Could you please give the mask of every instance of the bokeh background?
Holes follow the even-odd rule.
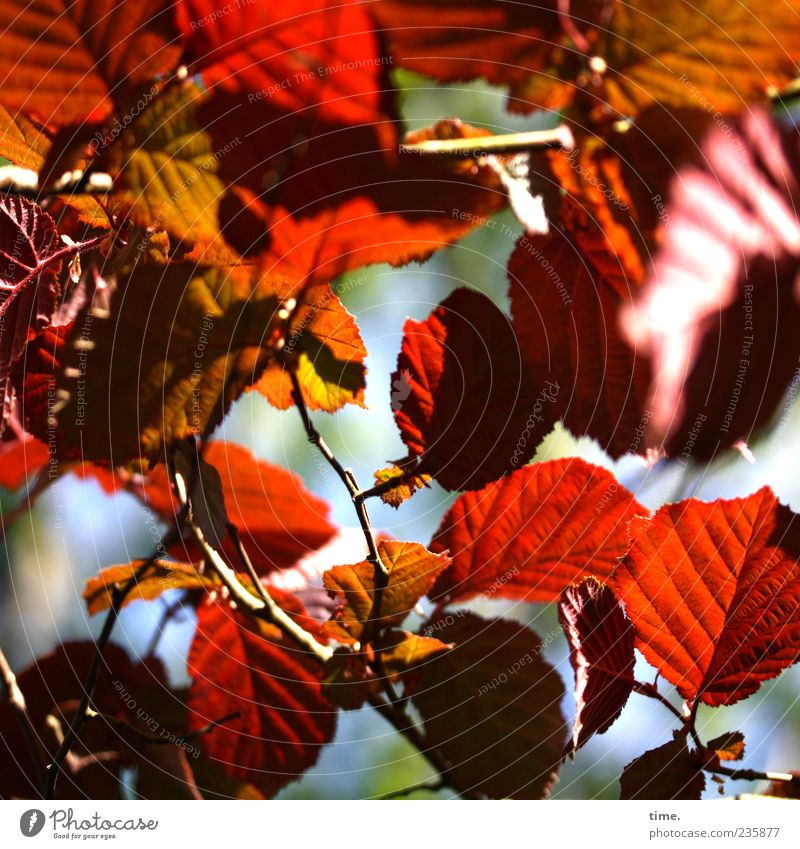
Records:
[[[85,580],[104,566],[127,561],[152,549],[152,535],[142,510],[131,496],[106,496],[94,481],[62,478],[10,526],[0,544],[0,642],[17,670],[61,642],[98,633],[102,618],[87,620],[81,593]],[[347,408],[334,416],[317,414],[315,423],[342,462],[353,469],[362,485],[370,484],[372,471],[405,454],[390,408],[391,380],[406,318],[422,319],[455,288],[466,285],[481,290],[508,312],[506,264],[521,226],[508,212],[499,215],[504,227],[483,228],[423,264],[394,269],[382,265],[360,270],[341,280],[341,299],[357,318],[368,352],[367,410]],[[613,463],[590,439],[576,440],[559,427],[545,440],[533,461],[574,455],[607,467],[649,508],[690,495],[705,499],[743,496],[768,483],[783,501],[800,513],[800,480],[790,459],[800,451],[800,408],[789,396],[765,438],[751,446],[757,461],[751,465],[735,452],[711,466],[683,471],[663,460],[651,469],[634,456]],[[283,798],[370,798],[432,778],[428,762],[371,709],[340,714],[337,736],[312,771],[282,792]],[[217,435],[248,446],[260,457],[295,471],[312,491],[328,500],[343,531],[335,556],[348,563],[360,559],[362,539],[343,486],[306,441],[296,411],[275,411],[255,392],[237,402]],[[800,669],[796,665],[750,698],[730,708],[700,710],[699,729],[703,738],[738,729],[747,735],[746,767],[783,770],[800,767]],[[605,735],[594,737],[562,771],[553,793],[554,798],[617,798],[621,768],[646,749],[670,740],[672,718],[662,705],[633,694],[620,720]],[[407,129],[421,128],[452,115],[500,134],[551,125],[550,115],[515,116],[505,113],[502,90],[477,83],[455,87],[435,86],[406,72],[393,72]],[[373,500],[369,506],[374,525],[396,538],[428,543],[453,497],[434,483],[396,511]],[[557,666],[568,688],[563,710],[570,722],[574,712],[571,692],[572,672],[553,606],[483,601],[474,608],[484,615],[505,615],[530,625],[546,642],[545,657]],[[134,655],[144,654],[163,609],[160,604],[135,603],[123,611],[113,639]],[[185,661],[194,625],[189,610],[166,628],[158,649],[174,685],[188,684]],[[21,502],[22,494],[0,493],[0,509],[5,518]],[[755,791],[753,783],[727,783],[725,794]],[[651,680],[655,671],[640,661],[637,676]],[[706,796],[716,796],[719,788],[710,781]],[[679,705],[680,699],[662,684],[662,689]],[[447,798],[448,792],[417,794]]]

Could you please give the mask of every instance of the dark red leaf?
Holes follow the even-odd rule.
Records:
[[[572,756],[594,733],[603,734],[619,716],[627,701],[634,683],[634,633],[632,625],[610,588],[591,577],[564,590],[559,605],[559,619],[565,631],[570,647],[570,661],[575,673],[576,715],[573,728],[573,736],[566,752]]]
[[[761,111],[748,112],[736,124],[712,127],[702,145],[703,160],[680,169],[673,182],[665,211],[665,238],[638,304],[626,311],[625,329],[640,349],[652,355],[654,370],[648,407],[652,412],[650,439],[674,457],[708,460],[720,449],[748,439],[771,419],[796,369],[799,350],[795,329],[800,320],[795,281],[800,264],[800,225],[796,211],[800,196],[797,178],[800,150],[795,129],[783,132]]]
[[[65,729],[73,718],[95,651],[94,643],[86,642],[68,642],[60,645],[51,653],[39,659],[29,668],[17,675],[17,681],[26,701],[31,721],[45,753],[52,757],[57,749],[56,738],[46,722],[47,714],[53,714]],[[92,753],[111,752],[111,757],[89,764],[75,773],[67,764],[56,786],[58,798],[70,799],[93,798],[121,798],[117,779],[120,767],[125,764],[126,750],[117,731],[104,723],[90,722],[83,725],[73,752],[80,758]],[[0,700],[0,756],[4,765],[0,773],[0,798],[40,798],[42,789],[35,786],[36,776],[28,746],[6,697]],[[115,645],[108,645],[105,652],[92,702],[96,710],[125,720],[129,719],[126,700],[121,693],[136,690],[141,680],[124,651]]]
[[[11,366],[20,355],[29,339],[46,328],[51,321],[59,292],[58,273],[62,263],[57,259],[58,237],[53,220],[34,203],[19,197],[9,197],[0,201],[0,405],[0,434],[2,434],[13,408],[14,391],[9,381]]]
[[[590,435],[615,458],[627,453],[645,453],[644,437],[650,415],[645,405],[651,375],[646,358],[623,339],[618,327],[620,310],[630,303],[640,281],[629,266],[640,259],[631,246],[632,257],[617,258],[612,243],[573,200],[562,202],[561,223],[565,230],[538,237],[521,236],[508,265],[513,323],[527,368],[535,387],[558,386],[545,406],[549,419],[559,419],[576,435]]]
[[[410,319],[405,324],[403,341],[393,382],[392,406],[401,435],[411,454],[420,458],[419,473],[432,474],[447,490],[476,489],[527,462],[552,422],[546,408],[552,405],[537,401],[537,388],[530,383],[524,369],[514,333],[507,319],[487,296],[464,288],[455,291],[421,323]],[[539,427],[535,416],[541,415],[547,423]]]
[[[687,748],[685,737],[677,735],[673,741],[645,753],[626,766],[620,779],[621,799],[672,800],[676,799],[699,800],[705,785],[705,776],[698,766],[692,759]]]
[[[547,795],[557,775],[566,729],[559,705],[565,690],[557,673],[542,657],[540,639],[534,632],[517,623],[499,619],[486,621],[464,611],[432,626],[438,639],[456,646],[435,656],[421,666],[421,675],[412,692],[412,700],[422,715],[428,742],[439,749],[451,764],[451,776],[460,792],[484,793],[492,798],[541,798]]]

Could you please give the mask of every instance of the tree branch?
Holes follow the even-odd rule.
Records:
[[[417,153],[423,155],[454,156],[470,158],[479,158],[489,153],[496,154],[525,152],[530,150],[554,147],[561,147],[568,150],[574,148],[574,138],[568,126],[563,124],[553,129],[468,138],[446,139],[432,139],[409,144],[401,144],[400,149],[401,153]]]
[[[236,573],[206,539],[201,529],[194,521],[191,514],[191,504],[185,483],[180,474],[170,467],[174,488],[180,504],[187,514],[185,525],[203,552],[207,562],[214,570],[227,589],[233,601],[253,616],[276,626],[285,634],[314,655],[323,663],[333,655],[333,649],[318,642],[311,633],[302,628],[293,618],[275,603],[263,585],[258,596],[254,595],[241,583]],[[240,541],[239,548],[249,562]],[[256,575],[256,584],[262,584]]]
[[[364,500],[367,495],[359,487],[352,471],[343,467],[312,423],[302,395],[299,379],[291,365],[286,365],[292,384],[292,397],[301,417],[308,440],[316,447],[341,479],[348,491],[367,543],[369,561],[373,566],[375,587],[371,612],[362,637],[363,644],[369,642],[379,625],[383,592],[388,582],[388,570],[379,557],[373,531]],[[374,656],[372,664],[387,700],[374,696],[370,698],[370,703],[398,732],[402,734],[424,755],[440,774],[443,781],[456,788],[450,776],[450,764],[435,747],[430,746],[406,712],[399,697],[383,667],[380,651],[373,646]]]

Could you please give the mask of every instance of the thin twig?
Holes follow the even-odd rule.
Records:
[[[268,604],[268,595],[264,586],[241,539],[238,528],[233,522],[227,521],[227,529],[239,557],[257,592],[264,602]]]
[[[446,783],[441,779],[436,779],[419,783],[372,798],[378,801],[399,799],[407,796],[412,793],[421,791],[436,792],[446,787]]]
[[[153,745],[176,745],[181,746],[209,733],[217,727],[241,716],[240,712],[233,712],[209,723],[200,729],[185,736],[170,733],[170,737],[164,737],[146,734],[127,722],[110,715],[97,712],[87,707],[86,720],[101,720],[118,729],[128,731],[143,743]]]
[[[373,566],[374,582],[373,602],[370,617],[366,625],[363,641],[367,643],[380,623],[383,594],[388,582],[388,570],[379,555],[367,508],[363,498],[356,497],[362,492],[352,471],[343,467],[316,428],[311,420],[303,398],[300,382],[294,369],[287,367],[292,384],[292,398],[301,417],[308,440],[317,448],[345,485],[349,493],[367,545],[368,552],[367,559]]]
[[[45,773],[43,765],[43,753],[36,730],[29,715],[24,695],[19,687],[16,677],[1,647],[0,650],[0,676],[5,687],[7,699],[13,711],[29,750],[37,778],[40,791],[45,787]]]
[[[647,683],[634,680],[633,685],[634,692],[638,693],[661,702],[667,708],[683,723],[687,720],[681,713],[657,688],[654,684]]]
[[[775,781],[787,783],[795,787],[800,788],[800,775],[793,775],[789,773],[785,773],[765,771],[761,771],[750,769],[738,769],[726,767],[721,766],[704,766],[703,768],[706,772],[725,776],[733,780],[764,781]]]

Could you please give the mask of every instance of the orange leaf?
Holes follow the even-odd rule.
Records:
[[[286,333],[285,355],[293,361],[306,406],[313,410],[337,411],[348,402],[365,407],[366,370],[364,363],[367,353],[354,317],[347,310],[328,284],[312,288],[304,294],[303,301]],[[254,387],[279,409],[289,409],[294,403],[291,395],[292,383],[285,366],[275,362],[270,364]]]
[[[435,552],[449,552],[453,563],[439,578],[430,596],[441,604],[462,601],[481,594],[486,599],[507,598],[546,602],[556,601],[567,586],[590,574],[605,580],[628,547],[627,523],[634,515],[647,512],[609,472],[576,458],[531,464],[477,492],[462,495],[444,517],[430,547]]]
[[[790,509],[780,504],[767,486],[749,497],[703,503],[694,499],[662,507],[652,518],[636,517],[631,522],[632,549],[612,575],[612,583],[634,625],[639,649],[667,680],[675,685],[685,700],[698,700],[713,706],[732,704],[754,693],[764,681],[774,677],[800,657],[800,523]]]
[[[387,573],[387,583],[382,593],[381,614],[380,623],[375,623],[371,618],[375,594],[374,565],[368,561],[349,566],[336,566],[323,574],[323,584],[330,594],[343,597],[346,601],[327,625],[328,631],[335,639],[345,642],[357,642],[368,624],[372,627],[385,624],[399,625],[413,609],[418,601],[429,592],[437,576],[449,563],[448,556],[433,554],[420,544],[386,540],[378,543],[378,553]]]
[[[215,587],[215,581],[209,576],[205,576],[192,564],[155,560],[151,567],[136,583],[123,601],[122,607],[139,600],[153,600],[165,592],[176,589],[198,589]],[[126,584],[132,578],[142,561],[134,561],[130,563],[107,567],[98,574],[88,579],[84,587],[83,596],[86,602],[88,615],[92,616],[110,607],[114,590]]]
[[[745,738],[742,732],[736,731],[721,735],[711,740],[706,744],[706,748],[714,752],[720,761],[737,761],[743,758],[745,751]]]

